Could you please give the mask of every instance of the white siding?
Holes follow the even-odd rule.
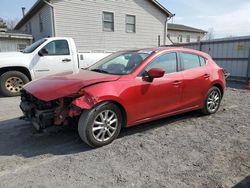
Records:
[[[29,39],[20,39],[4,38],[0,38],[0,52],[4,52],[19,51],[18,46],[18,45],[22,45],[29,46],[31,44],[31,40]]]
[[[47,5],[45,5],[41,10],[34,15],[34,16],[19,30],[28,32],[31,31],[31,33],[35,41],[42,38],[50,36],[53,36],[52,27],[52,8]],[[43,25],[43,30],[44,31],[40,32],[40,28],[39,15],[41,15],[41,17]],[[31,26],[31,30],[30,31],[29,26]]]
[[[80,52],[93,51],[114,51],[131,48],[153,47],[158,46],[158,34],[161,38],[161,44],[163,44],[165,22],[167,18],[167,15],[163,13],[160,9],[147,0],[80,0],[54,0],[53,3],[55,13],[55,33],[57,37],[72,37],[75,41]],[[102,21],[103,11],[112,12],[114,13],[114,32],[107,32],[103,31],[103,23]],[[126,21],[125,23],[126,14],[132,15],[136,15],[136,33],[126,33]]]
[[[201,33],[190,32],[178,31],[172,30],[168,30],[168,35],[169,35],[172,42],[175,43],[180,43],[178,39],[179,35],[182,35],[182,43],[187,43],[187,37],[189,34],[190,38],[190,42],[197,42],[198,37],[200,37],[201,40],[205,35]]]

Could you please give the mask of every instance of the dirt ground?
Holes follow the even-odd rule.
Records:
[[[29,123],[18,119],[21,113],[18,107],[19,98],[0,98],[0,187],[96,187],[108,188],[113,187],[172,187],[176,188],[189,187],[221,188],[236,187],[250,187],[250,91],[246,90],[228,88],[224,97],[221,107],[216,115],[202,116],[197,112],[193,112],[122,130],[120,137],[110,145],[97,149],[91,149],[81,141],[76,131],[68,127],[50,129],[43,133],[37,134]]]

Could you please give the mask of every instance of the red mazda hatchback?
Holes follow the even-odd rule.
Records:
[[[93,147],[99,147],[111,143],[118,135],[122,127],[128,127],[158,119],[182,113],[189,111],[201,109],[204,114],[213,114],[218,110],[222,97],[224,93],[225,83],[224,71],[212,60],[210,56],[202,52],[183,48],[156,48],[154,49],[145,49],[117,52],[107,57],[85,70],[80,70],[76,73],[65,73],[49,76],[29,83],[23,88],[20,106],[27,120],[31,121],[35,128],[40,130],[52,125],[57,126],[78,123],[78,129],[81,139],[89,145]]]

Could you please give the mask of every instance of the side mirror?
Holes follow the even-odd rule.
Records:
[[[143,80],[151,82],[154,80],[152,79],[159,78],[160,78],[164,76],[165,72],[165,70],[157,68],[153,68],[151,69],[147,72],[144,74],[143,79]]]
[[[44,48],[42,48],[38,53],[39,56],[43,56],[48,55],[48,51]]]

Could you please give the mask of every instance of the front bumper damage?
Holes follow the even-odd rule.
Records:
[[[20,107],[24,114],[24,119],[32,122],[33,126],[38,130],[44,129],[52,125],[53,125],[54,114],[53,109],[51,111],[50,109],[46,110],[40,110],[36,109],[34,105],[32,103],[24,101],[22,101],[20,105]]]
[[[74,99],[68,98],[62,98],[60,99],[47,102],[42,101],[36,98],[30,94],[23,90],[21,94],[21,100],[20,107],[23,112],[24,116],[24,120],[30,121],[36,129],[40,131],[41,130],[49,127],[55,125],[57,126],[70,124],[69,123],[69,121],[77,117],[81,114],[82,109],[72,105],[72,100]]]

